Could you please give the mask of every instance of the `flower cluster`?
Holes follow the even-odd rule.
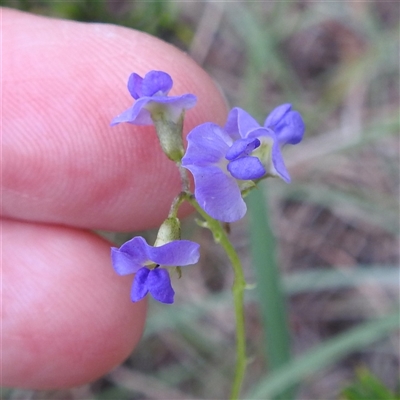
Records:
[[[182,140],[183,113],[195,105],[196,99],[195,95],[167,96],[173,85],[171,77],[163,71],[151,71],[142,78],[134,73],[129,77],[128,90],[136,101],[133,106],[112,120],[112,125],[124,122],[140,125],[154,124],[162,147],[167,156],[192,173],[195,185],[194,196],[201,208],[214,219],[225,222],[235,222],[246,214],[246,205],[242,197],[261,180],[267,177],[279,177],[286,182],[291,181],[282,156],[281,149],[286,144],[298,144],[303,138],[305,127],[301,115],[288,104],[280,105],[269,114],[262,126],[250,115],[241,108],[233,108],[230,112],[224,127],[208,122],[195,127],[187,136],[188,146],[185,155]],[[157,300],[164,303],[172,303],[174,295],[168,271],[164,267],[184,266],[196,263],[199,258],[199,244],[180,239],[180,235],[167,233],[161,244],[156,241],[155,246],[149,246],[142,237],[135,237],[118,248],[112,248],[112,263],[117,273],[121,275],[135,273],[131,294],[132,301],[140,301],[148,292]],[[169,229],[170,225],[163,223]],[[173,218],[165,220],[171,222]]]
[[[226,222],[235,222],[244,216],[246,212],[246,205],[242,197],[242,192],[254,186],[257,180],[270,176],[277,176],[289,183],[290,178],[281,153],[281,146],[300,142],[304,133],[304,124],[299,112],[291,110],[291,104],[283,104],[272,111],[265,121],[264,126],[260,126],[247,112],[239,108],[231,109],[224,128],[212,123],[205,123],[193,129],[187,137],[188,147],[185,155],[182,160],[182,165],[191,171],[195,181],[195,196],[201,207],[214,218]]]

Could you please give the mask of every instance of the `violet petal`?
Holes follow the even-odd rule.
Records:
[[[241,156],[248,156],[255,149],[260,146],[260,142],[259,139],[255,138],[245,138],[247,139],[242,139],[236,140],[226,153],[225,158],[230,161],[235,159]]]
[[[127,83],[128,90],[133,98],[137,100],[139,98],[143,96],[142,91],[142,86],[143,78],[138,75],[139,74],[133,73],[129,77],[128,81],[128,85]]]
[[[154,298],[155,299],[163,303],[169,304],[173,303],[175,293],[171,285],[170,277],[168,271],[162,268],[157,268],[150,271],[148,275],[146,284],[149,291]]]
[[[134,273],[143,266],[142,264],[137,262],[133,257],[126,253],[120,251],[118,248],[112,247],[111,250],[111,258],[113,267],[117,274],[121,275],[125,275]]]
[[[249,180],[258,179],[262,177],[266,174],[266,171],[259,159],[256,157],[248,156],[246,157],[242,157],[237,159],[230,162],[227,167],[229,171],[235,179],[245,180]]]
[[[128,241],[122,245],[119,249],[114,247],[111,249],[111,253],[112,263],[115,270],[118,274],[123,275],[133,273],[143,266],[145,262],[149,261],[147,253],[147,243],[143,237],[138,236]]]
[[[232,139],[217,125],[213,123],[204,123],[193,129],[187,136],[188,146],[187,150],[182,160],[182,166],[187,167],[192,164],[201,165],[207,165],[211,163],[218,163],[224,156],[232,143]]]
[[[131,298],[132,302],[136,302],[144,298],[148,292],[149,291],[148,284],[148,277],[151,271],[148,268],[144,267],[140,269],[139,269],[136,274],[132,285],[131,292]]]
[[[162,104],[167,114],[167,118],[176,123],[181,116],[182,112],[191,108],[194,107],[197,101],[197,97],[192,94],[185,94],[178,96],[155,96],[149,97],[150,101],[145,105],[146,109],[150,109],[155,104]]]
[[[162,96],[146,97],[139,98],[130,108],[119,115],[112,120],[111,126],[113,126],[123,122],[139,125],[152,125],[153,123],[150,112],[151,108],[158,104],[162,104],[169,119],[175,122],[178,120],[183,110],[191,108],[196,104],[196,96],[189,94],[173,97]]]
[[[173,85],[172,79],[170,75],[162,71],[149,71],[145,76],[142,83],[142,96],[153,96],[159,93],[161,95],[166,96],[171,89]]]
[[[235,141],[241,138],[245,138],[248,132],[259,127],[260,127],[259,123],[249,114],[244,110],[238,107],[231,109],[228,115],[226,123],[224,129]]]
[[[240,190],[236,179],[224,172],[217,166],[198,167],[192,164],[188,169],[193,173],[195,184],[195,196],[200,206],[212,217],[218,220],[226,222],[233,222],[239,220],[245,215],[247,208],[245,203],[242,198]]]
[[[113,119],[110,125],[113,126],[123,122],[139,125],[149,125],[153,124],[150,113],[145,107],[152,99],[148,97],[141,97],[133,104],[134,105]]]
[[[184,266],[194,264],[198,262],[200,255],[199,250],[200,246],[196,243],[188,240],[177,240],[158,247],[150,246],[146,244],[146,251],[149,259],[157,264],[165,266]]]
[[[280,123],[276,125],[275,131],[278,138],[280,144],[285,144],[289,143],[294,145],[298,143],[302,140],[304,133],[305,129],[305,125],[301,116],[299,112],[295,111],[290,111]]]
[[[285,103],[275,108],[267,117],[264,123],[264,127],[270,128],[274,129],[274,126],[278,124],[285,115],[287,113],[291,110],[292,106],[291,104],[287,103]]]
[[[285,165],[283,157],[278,143],[275,141],[272,146],[272,155],[271,153],[273,166],[276,172],[285,182],[289,183],[291,180],[290,176]]]

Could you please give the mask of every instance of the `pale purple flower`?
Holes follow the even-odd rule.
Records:
[[[166,119],[175,123],[179,120],[183,111],[191,108],[196,104],[197,98],[192,94],[186,94],[179,96],[167,96],[173,85],[172,79],[170,75],[161,71],[150,71],[142,79],[137,73],[132,73],[129,78],[127,87],[131,95],[136,101],[130,108],[119,115],[111,121],[112,126],[120,123],[125,122],[137,125],[153,125],[152,113],[164,113]]]
[[[291,104],[283,104],[272,111],[265,121],[263,128],[245,111],[239,108],[235,108],[231,110],[224,128],[212,123],[205,123],[193,129],[187,137],[188,145],[186,153],[182,159],[182,165],[191,171],[194,177],[195,185],[195,196],[201,207],[213,218],[226,222],[233,222],[240,219],[245,215],[247,208],[241,192],[255,185],[254,181],[269,176],[277,176],[289,183],[290,177],[284,163],[280,147],[288,143],[295,144],[302,140],[304,132],[304,123],[299,113],[291,110]]]
[[[170,275],[164,267],[168,267],[185,266],[197,263],[199,256],[199,245],[194,242],[186,240],[175,240],[161,246],[155,247],[148,245],[143,237],[138,236],[126,242],[119,248],[111,247],[111,253],[112,263],[115,270],[119,275],[124,275],[136,273],[131,290],[131,300],[134,302],[141,300],[148,292],[157,300],[164,303],[173,303],[174,297],[174,291],[171,285]]]

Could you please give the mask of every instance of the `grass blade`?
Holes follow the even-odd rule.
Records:
[[[398,310],[396,312],[378,320],[369,321],[317,346],[278,371],[261,379],[259,383],[245,398],[260,399],[270,398],[280,392],[316,372],[336,362],[353,351],[363,348],[386,336],[392,331],[399,328],[399,315]]]
[[[252,251],[253,265],[257,286],[256,290],[258,295],[262,320],[264,326],[265,338],[265,348],[269,369],[273,371],[288,363],[291,357],[290,342],[284,291],[276,258],[276,248],[275,241],[268,215],[266,202],[264,198],[263,191],[261,190],[255,190],[248,196],[247,201],[249,207],[251,247]],[[285,399],[292,397],[288,391],[285,395]]]

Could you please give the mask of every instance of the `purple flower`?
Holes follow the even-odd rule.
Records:
[[[164,118],[175,123],[180,119],[183,111],[192,108],[196,103],[196,97],[192,94],[186,94],[179,96],[167,96],[173,85],[173,81],[169,74],[161,71],[150,71],[142,79],[137,73],[132,73],[129,78],[127,87],[132,97],[136,100],[132,107],[116,117],[111,123],[112,126],[122,122],[125,122],[138,125],[153,125],[153,120],[155,115],[164,114]]]
[[[119,248],[111,248],[111,253],[112,263],[115,270],[119,275],[136,274],[133,283],[131,291],[131,301],[136,302],[145,297],[148,292],[157,300],[164,303],[173,303],[174,297],[174,291],[171,285],[170,277],[168,271],[162,267],[184,266],[197,263],[199,256],[199,245],[194,242],[186,240],[179,240],[173,241],[158,247],[149,246],[143,237],[138,236],[126,242]]]
[[[188,136],[188,147],[186,153],[182,159],[182,165],[191,171],[194,177],[195,185],[195,196],[201,207],[213,218],[226,222],[233,222],[240,219],[245,215],[247,208],[241,193],[254,186],[256,181],[262,178],[270,176],[278,176],[287,182],[291,180],[284,163],[280,147],[288,143],[295,144],[301,141],[304,133],[304,124],[299,112],[291,110],[291,104],[283,104],[272,111],[265,121],[264,126],[260,126],[254,118],[240,108],[233,108],[229,114],[224,129],[213,123],[205,123],[193,129]]]

